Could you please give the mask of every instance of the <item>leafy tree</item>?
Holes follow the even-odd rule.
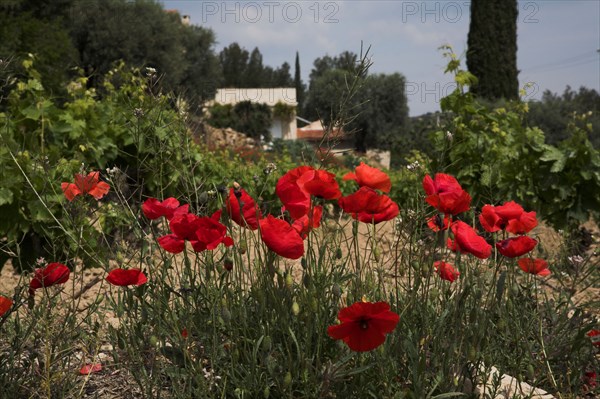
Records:
[[[518,74],[516,58],[517,48],[517,23],[518,9],[517,0],[472,0],[471,5],[471,17],[468,38],[467,62],[468,70],[478,78],[478,83],[471,88],[474,94],[488,100],[507,99],[518,99]]]
[[[160,4],[150,1],[142,1],[128,2],[124,0],[96,1],[77,0],[73,9],[71,35],[80,55],[80,61],[89,73],[95,76],[104,75],[118,59],[135,66],[147,66],[156,68],[165,86],[170,89],[175,88],[184,77],[186,66],[184,40],[184,27],[181,23],[179,15],[166,13]]]
[[[213,46],[215,42],[215,37],[213,31],[199,26],[191,26],[189,27],[184,27],[183,36],[183,45],[185,49],[185,68],[179,84],[180,90],[184,91],[187,98],[192,100],[193,105],[202,105],[204,101],[214,97],[215,92],[223,78],[219,63],[218,57],[214,53]]]
[[[24,70],[21,66],[22,61],[29,58],[28,54],[35,54],[37,68],[41,76],[42,83],[54,94],[62,91],[62,84],[68,77],[69,70],[76,64],[77,53],[70,40],[64,18],[72,1],[64,0],[53,2],[45,0],[38,2],[31,0],[11,0],[0,3],[0,59],[14,61],[15,73],[24,74]]]
[[[244,85],[245,76],[247,76],[246,71],[248,66],[249,56],[248,51],[240,47],[238,43],[234,42],[220,52],[219,59],[223,75],[223,83],[224,87],[248,87]]]
[[[595,90],[582,87],[577,91],[572,90],[568,85],[561,96],[548,90],[543,93],[541,101],[529,102],[529,112],[526,119],[529,126],[536,126],[542,129],[545,133],[547,142],[554,145],[563,140],[567,139],[569,135],[568,125],[572,120],[574,112],[580,115],[585,115],[591,112],[587,117],[587,122],[592,125],[589,139],[596,148],[600,147],[600,94]]]
[[[360,84],[349,105],[350,113],[354,116],[344,130],[354,132],[354,143],[357,150],[363,152],[370,148],[389,148],[395,144],[405,132],[408,119],[408,111],[406,95],[404,90],[405,78],[398,73],[389,75],[379,74],[360,78]],[[349,76],[348,71],[341,69],[329,69],[312,81],[307,100],[307,114],[314,119],[320,118],[327,124],[331,122],[332,116],[336,114],[340,99],[347,96]]]

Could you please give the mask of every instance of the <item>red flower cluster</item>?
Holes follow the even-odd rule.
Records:
[[[452,283],[454,281],[458,278],[460,274],[451,264],[441,261],[437,261],[433,264],[436,271],[440,276],[444,280],[446,280]]]
[[[491,245],[487,243],[483,237],[479,236],[475,230],[469,225],[461,221],[457,221],[452,223],[450,227],[454,237],[454,240],[449,238],[447,242],[448,248],[455,252],[457,251],[463,253],[469,253],[481,259],[485,259],[489,257],[492,249]]]
[[[206,250],[212,250],[222,243],[226,246],[234,245],[231,237],[226,236],[226,227],[219,222],[221,211],[219,210],[210,217],[200,217],[190,213],[175,214],[169,222],[169,226],[172,233],[158,238],[158,242],[161,247],[167,251],[173,253],[179,253],[183,251],[185,247],[185,242],[189,241],[196,252],[200,252]]]
[[[513,201],[509,201],[500,206],[484,205],[479,218],[481,224],[484,229],[489,232],[496,232],[502,230],[515,234],[525,234],[531,231],[538,223],[536,216],[536,212],[525,212],[522,206]]]
[[[529,252],[534,249],[537,244],[537,240],[531,238],[527,236],[519,236],[517,237],[513,237],[500,241],[496,243],[496,247],[501,254],[507,257],[511,258],[515,258],[523,255]]]
[[[340,324],[328,327],[327,331],[329,336],[336,340],[342,339],[352,351],[363,352],[373,350],[385,342],[385,335],[391,333],[395,328],[399,321],[399,315],[391,311],[389,304],[382,302],[373,303],[369,302],[357,302],[350,306],[342,309],[338,312],[338,317]]]
[[[367,165],[361,162],[359,166],[355,168],[355,173],[350,172],[343,176],[343,180],[353,180],[357,182],[360,187],[368,187],[374,190],[379,190],[386,193],[389,193],[391,189],[391,181],[388,175],[376,168]]]
[[[548,264],[545,260],[541,259],[522,258],[518,260],[519,267],[525,272],[544,277],[552,274],[548,268]]]
[[[13,301],[10,299],[6,297],[0,295],[0,317],[4,316],[10,309],[13,305]]]
[[[600,347],[600,330],[593,329],[586,334],[591,340],[593,345],[596,346]]]
[[[34,273],[34,276],[30,282],[29,288],[29,292],[32,296],[35,291],[40,288],[54,286],[52,285],[63,284],[68,281],[70,274],[68,267],[60,263],[51,263],[46,266],[47,267],[36,269]]]
[[[120,268],[110,271],[107,276],[106,279],[110,284],[118,286],[125,286],[134,285],[139,286],[144,284],[147,282],[147,278],[143,272],[139,269],[123,269]]]
[[[349,173],[342,177],[346,180],[356,180],[360,187],[356,192],[338,200],[339,206],[347,213],[351,214],[353,218],[361,222],[376,224],[385,221],[391,220],[399,214],[399,206],[386,195],[380,194],[374,190],[379,190],[383,192],[389,192],[391,188],[391,182],[389,176],[380,170],[362,163],[355,169],[355,173]]]
[[[74,179],[74,183],[65,182],[61,183],[61,188],[65,196],[69,201],[73,201],[76,196],[88,194],[98,200],[108,193],[110,186],[106,183],[99,180],[99,171],[91,172],[86,176],[79,174],[75,174]]]
[[[86,375],[99,372],[103,369],[101,363],[92,363],[90,364],[86,364],[79,370],[79,374],[84,375]]]
[[[471,197],[460,185],[455,177],[445,174],[439,173],[432,179],[428,174],[423,180],[422,184],[427,196],[425,201],[442,213],[446,214],[455,215],[467,211],[470,207]]]
[[[232,220],[241,227],[246,227],[256,231],[259,225],[259,221],[262,217],[260,209],[251,196],[242,188],[235,190],[232,187],[226,200],[226,209]]]
[[[164,216],[167,220],[171,220],[174,216],[188,213],[189,205],[187,204],[181,206],[178,200],[172,197],[170,197],[161,202],[155,198],[150,198],[145,201],[142,206],[142,210],[145,216],[149,219],[154,220]]]

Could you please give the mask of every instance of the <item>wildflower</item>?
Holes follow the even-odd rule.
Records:
[[[297,181],[298,186],[304,191],[311,195],[328,200],[333,199],[341,198],[341,192],[340,190],[334,174],[321,169],[317,170],[312,169],[302,174]]]
[[[183,214],[175,215],[171,220],[169,224],[172,233],[158,238],[158,242],[161,247],[167,251],[173,253],[179,253],[183,251],[185,247],[185,241],[189,241],[195,251],[200,252],[207,249],[211,250],[216,248],[221,243],[229,246],[233,245],[233,240],[229,237],[225,236],[226,228],[218,221],[221,215],[221,211],[216,211],[210,218],[206,217],[201,217],[191,214]]]
[[[500,230],[505,230],[514,234],[524,234],[529,232],[538,224],[535,211],[525,212],[522,206],[513,201],[509,201],[500,206],[484,205],[479,218],[481,224],[484,229],[489,232],[496,232]]]
[[[323,170],[316,170],[309,166],[301,166],[289,171],[280,178],[276,186],[276,193],[293,219],[298,219],[307,214],[311,203],[311,195],[325,199],[336,199],[342,196],[334,174]]]
[[[0,317],[4,316],[10,309],[13,305],[13,301],[10,299],[6,297],[0,295]]]
[[[284,220],[278,219],[269,214],[267,217],[259,221],[262,240],[270,250],[285,258],[293,259],[297,259],[303,256],[304,252],[304,244],[301,236],[289,223]]]
[[[352,351],[363,352],[373,350],[385,342],[385,335],[391,333],[395,328],[399,320],[399,315],[391,311],[389,305],[385,302],[378,302],[374,303],[361,301],[340,310],[338,316],[340,324],[328,327],[327,332],[330,337],[337,340],[342,339]]]
[[[451,250],[465,253],[469,253],[481,259],[487,259],[491,254],[491,245],[487,243],[483,237],[479,236],[471,226],[461,221],[457,221],[451,224],[451,230],[455,240],[448,239],[448,246]]]
[[[584,262],[584,258],[582,256],[578,255],[573,255],[575,256],[570,256],[567,258],[568,260],[571,265],[576,267],[580,265]]]
[[[88,194],[93,196],[97,200],[101,199],[109,191],[110,187],[106,182],[99,181],[99,171],[91,172],[86,176],[79,174],[74,174],[74,183],[69,183],[65,182],[61,183],[61,188],[65,196],[69,201],[73,201],[76,196]]]
[[[451,283],[456,280],[460,274],[451,264],[441,261],[437,261],[433,264],[436,271],[440,276],[444,280],[450,281]]]
[[[314,208],[301,218],[296,220],[292,223],[292,227],[296,230],[303,239],[307,238],[308,234],[311,230],[320,226],[320,222],[322,217],[323,210],[322,206],[315,206]]]
[[[391,220],[399,215],[399,208],[397,204],[390,199],[387,195],[379,194],[371,188],[363,186],[359,190],[352,194],[339,199],[338,203],[345,212],[351,214],[353,218],[365,223],[372,223],[376,224],[385,221]]]
[[[451,226],[452,220],[450,215],[446,215],[442,220],[442,217],[438,214],[435,215],[427,220],[427,224],[430,229],[435,232],[446,230]]]
[[[78,372],[82,375],[87,375],[93,373],[100,372],[102,369],[102,365],[99,363],[90,363],[92,364],[87,364],[82,367]]]
[[[293,219],[298,219],[307,213],[310,206],[310,194],[300,188],[297,183],[298,180],[304,173],[315,169],[308,166],[301,166],[286,172],[278,181],[276,185],[276,193]]]
[[[384,192],[389,193],[391,189],[391,180],[387,174],[378,169],[365,164],[362,161],[359,166],[355,168],[355,173],[350,172],[343,176],[343,180],[353,180],[357,182],[361,188],[364,186]]]
[[[230,188],[229,195],[226,200],[226,209],[232,220],[240,226],[249,228],[255,231],[258,227],[258,220],[262,218],[261,212],[258,206],[250,195],[243,189],[240,186],[239,189]]]
[[[470,207],[471,197],[460,185],[454,177],[446,174],[438,173],[433,180],[428,174],[424,178],[422,184],[427,195],[426,202],[445,214],[455,215],[467,211]]]
[[[519,267],[525,272],[544,277],[550,275],[551,273],[545,260],[541,259],[522,258],[518,260]]]
[[[584,373],[583,379],[584,387],[584,392],[587,391],[593,391],[597,386],[597,373],[594,371],[589,371]]]
[[[596,346],[600,347],[600,330],[593,329],[586,334],[591,340],[593,345]]]
[[[496,243],[496,247],[501,254],[507,257],[511,258],[515,258],[523,255],[529,252],[534,249],[538,242],[535,240],[527,236],[520,236],[506,239]]]
[[[155,198],[150,198],[145,201],[142,206],[142,211],[147,218],[153,220],[163,216],[170,220],[176,215],[188,213],[189,205],[187,204],[181,206],[178,200],[172,197],[169,197],[162,202]]]
[[[64,264],[58,263],[51,263],[46,266],[47,267],[36,269],[29,286],[29,292],[31,295],[38,289],[44,287],[49,287],[54,285],[67,283],[71,271]]]
[[[125,286],[134,285],[139,286],[144,284],[147,282],[147,278],[143,272],[139,269],[124,269],[118,268],[110,271],[106,278],[109,283],[116,286]]]
[[[226,227],[219,222],[221,211],[219,210],[209,218],[205,217],[198,218],[196,223],[197,227],[196,233],[197,243],[194,247],[194,250],[198,252],[205,250],[212,250],[222,243],[228,247],[234,245],[233,238],[226,236]]]

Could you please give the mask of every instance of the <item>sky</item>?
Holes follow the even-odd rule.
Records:
[[[410,115],[415,116],[440,110],[439,101],[454,88],[452,77],[443,73],[446,63],[438,47],[450,44],[466,69],[465,53],[469,24],[469,1],[403,1],[399,0],[297,1],[270,1],[162,0],[165,9],[177,9],[181,15],[189,15],[192,23],[214,30],[217,42],[215,49],[217,53],[234,41],[248,50],[258,47],[263,56],[263,64],[276,67],[287,61],[293,69],[296,51],[299,51],[302,77],[306,85],[314,60],[325,55],[335,56],[344,51],[359,52],[368,48],[372,63],[370,73],[400,73],[406,77],[406,90]],[[561,94],[569,84],[574,90],[582,86],[600,91],[600,0],[595,0],[518,1],[519,11],[517,33],[517,63],[521,88],[527,86],[525,99],[538,100],[546,89]]]

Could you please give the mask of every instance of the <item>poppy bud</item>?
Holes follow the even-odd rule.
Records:
[[[224,261],[223,266],[225,270],[230,271],[233,269],[233,260],[230,258],[225,258]]]
[[[373,250],[373,255],[376,262],[379,262],[381,257],[381,252],[378,246],[376,246]]]
[[[238,245],[238,252],[243,255],[244,254],[247,252],[247,245],[245,241],[240,241]]]
[[[263,340],[261,345],[261,349],[265,352],[269,352],[271,349],[272,345],[272,341],[270,337],[269,336],[265,336]]]
[[[307,267],[307,262],[306,258],[302,258],[301,261],[301,265],[303,269],[306,269]]]
[[[335,283],[332,288],[332,290],[333,294],[337,297],[340,297],[342,293],[341,286],[340,288],[339,284]]]
[[[307,288],[309,288],[311,284],[311,278],[307,273],[303,278],[303,285]]]
[[[311,304],[311,310],[316,313],[318,310],[318,304],[317,299],[313,296],[311,300],[310,306]]]
[[[292,314],[293,312],[294,316],[298,316],[298,315],[300,312],[300,308],[297,302],[293,302],[292,307]]]
[[[291,274],[289,273],[287,273],[285,277],[285,282],[286,288],[291,289],[292,289],[293,285],[293,278]]]
[[[152,335],[149,340],[149,341],[152,347],[153,346],[157,346],[158,344],[158,338],[154,335]]]
[[[291,386],[292,381],[292,377],[291,372],[288,371],[285,376],[283,382],[284,387],[287,388]]]
[[[221,316],[223,320],[227,323],[231,320],[231,314],[229,310],[227,308],[223,307],[221,310]]]
[[[266,386],[263,392],[263,397],[266,399],[268,399],[270,396],[270,389],[267,385],[267,388]]]
[[[336,250],[336,256],[335,254],[336,259],[341,259],[343,255],[341,248],[338,247]]]

